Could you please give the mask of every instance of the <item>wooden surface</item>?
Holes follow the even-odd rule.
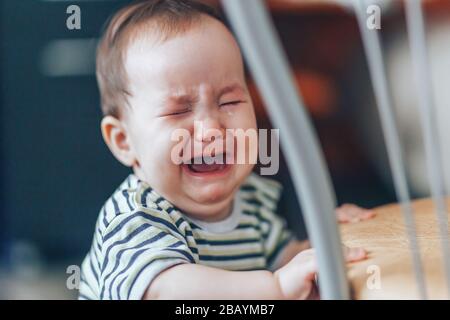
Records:
[[[363,246],[370,254],[367,260],[355,263],[349,265],[349,275],[354,299],[419,299],[418,291],[412,265],[412,258],[402,212],[398,205],[394,204],[376,208],[377,215],[374,219],[357,223],[340,225],[342,238],[345,245],[350,246]],[[428,297],[434,299],[448,299],[441,252],[441,244],[434,206],[431,200],[424,199],[413,202],[417,231],[421,252],[422,260],[427,287]],[[376,288],[373,281],[377,278],[378,269],[381,288]]]

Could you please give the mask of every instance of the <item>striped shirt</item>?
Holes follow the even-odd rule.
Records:
[[[208,223],[189,218],[155,191],[147,184],[131,174],[119,187],[107,201],[101,210],[98,218],[91,248],[83,262],[79,292],[79,299],[141,299],[153,279],[161,272],[175,265],[183,263],[196,263],[221,269],[238,271],[267,269],[274,270],[280,253],[289,241],[293,239],[293,235],[286,227],[286,221],[275,214],[282,186],[277,182],[251,174],[235,196],[232,213],[223,221]]]

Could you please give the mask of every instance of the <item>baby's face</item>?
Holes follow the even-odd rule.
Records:
[[[256,122],[252,102],[246,85],[241,54],[233,37],[221,23],[207,17],[200,25],[192,27],[189,31],[163,42],[156,42],[151,35],[143,36],[132,44],[128,50],[125,65],[128,76],[130,93],[129,102],[131,107],[124,112],[123,122],[128,132],[128,139],[135,158],[134,170],[138,176],[175,205],[196,218],[212,221],[224,218],[228,212],[235,192],[251,171],[253,166],[247,160],[245,164],[205,165],[192,165],[186,164],[195,158],[206,156],[206,151],[211,144],[211,128],[223,133],[223,147],[208,155],[217,156],[222,153],[229,159],[235,157],[236,149],[226,147],[227,138],[225,129],[249,129],[256,130]],[[175,146],[180,146],[180,140],[173,141],[172,135],[181,129],[187,130],[189,139],[182,143],[187,147],[181,152],[184,162],[180,165],[174,161],[173,153]],[[248,154],[249,143],[247,143],[244,151]],[[194,142],[201,148],[194,150]]]

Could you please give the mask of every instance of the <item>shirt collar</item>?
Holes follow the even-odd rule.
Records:
[[[141,180],[134,174],[130,174],[128,178],[124,182],[128,188],[137,188],[141,186],[144,188],[142,189],[140,203],[145,207],[153,208],[166,211],[170,213],[175,210],[182,214],[185,218],[206,231],[214,233],[223,233],[231,231],[235,229],[239,223],[241,215],[241,209],[242,201],[240,191],[237,192],[234,198],[232,210],[229,216],[222,220],[214,222],[208,222],[189,217],[185,213],[163,197],[145,182]]]

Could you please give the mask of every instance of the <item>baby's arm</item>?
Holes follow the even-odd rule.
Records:
[[[233,299],[282,299],[283,295],[276,279],[272,273],[268,271],[229,271],[196,264],[179,264],[163,272],[153,280],[143,299]]]
[[[147,290],[144,299],[254,299],[305,299],[309,297],[314,287],[314,280],[317,269],[314,249],[309,249],[301,252],[285,265],[274,273],[267,271],[228,271],[195,264],[183,264],[177,265],[163,272],[155,278]],[[345,249],[346,261],[356,261],[366,258],[366,252],[360,248]]]
[[[164,271],[154,279],[142,299],[267,299],[305,299],[309,297],[314,287],[314,278],[317,271],[314,249],[310,249],[309,241],[292,240],[283,250],[278,263],[279,267],[276,272],[264,271],[229,271],[196,264],[182,264],[176,265]],[[374,212],[352,205],[343,205],[336,210],[338,222],[353,222],[373,218]],[[346,261],[356,261],[366,258],[365,250],[359,248],[345,248]]]

